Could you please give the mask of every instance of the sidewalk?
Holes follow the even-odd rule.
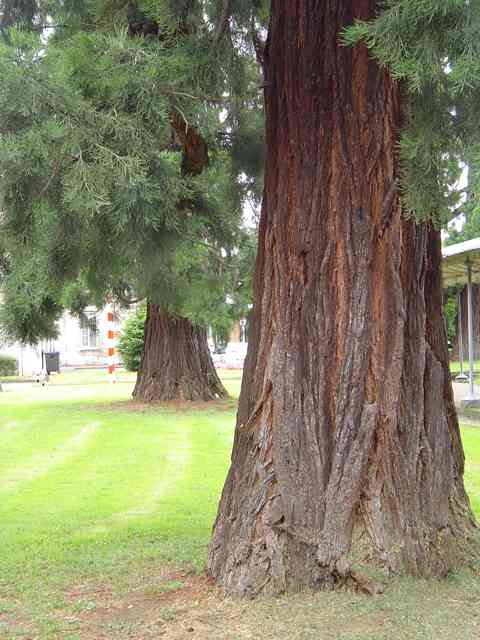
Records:
[[[468,382],[460,383],[453,381],[452,385],[454,393],[455,399],[455,403],[458,405],[462,399],[468,396],[469,392],[469,386]],[[475,395],[480,398],[480,387],[477,385],[474,386],[475,391]]]
[[[461,406],[461,401],[469,395],[469,383],[463,383],[453,382],[452,384],[456,406],[460,422],[464,421],[470,424],[478,424],[480,427],[480,408],[473,408],[463,409]],[[476,385],[474,387],[475,396],[480,397],[480,386]]]

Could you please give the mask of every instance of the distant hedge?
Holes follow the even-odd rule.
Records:
[[[12,376],[16,375],[18,371],[18,367],[16,358],[14,357],[0,354],[0,376]]]
[[[131,315],[127,318],[123,326],[121,335],[118,344],[118,350],[121,355],[124,366],[129,371],[137,372],[139,368],[143,349],[144,339],[144,326],[146,314],[146,304],[141,304],[139,308]]]

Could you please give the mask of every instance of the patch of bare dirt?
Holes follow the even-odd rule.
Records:
[[[361,637],[365,636],[367,638],[369,633],[370,634],[377,632],[386,625],[387,619],[381,615],[372,615],[368,616],[362,615],[364,616],[356,616],[342,628],[342,632],[346,634],[350,633],[354,635],[356,634]]]
[[[83,640],[108,640],[114,638],[135,638],[135,640],[148,640],[152,638],[169,638],[188,637],[197,638],[189,613],[192,609],[203,608],[209,599],[215,600],[220,597],[211,580],[205,576],[193,576],[180,572],[172,572],[149,577],[148,581],[140,589],[138,587],[126,594],[116,594],[108,587],[77,587],[66,593],[71,606],[61,613],[62,629],[70,628],[70,633],[76,638]],[[178,632],[187,634],[179,637]]]
[[[408,579],[392,581],[384,595],[372,597],[345,591],[312,593],[306,592],[278,598],[259,598],[254,601],[234,600],[225,597],[206,576],[194,575],[194,568],[152,565],[125,577],[126,581],[114,584],[91,582],[73,585],[63,593],[58,593],[58,600],[66,603],[62,609],[46,609],[43,614],[37,611],[35,620],[20,620],[21,609],[9,609],[9,602],[5,603],[0,623],[0,640],[190,640],[369,640],[416,640],[420,637],[429,640],[480,639],[480,621],[477,611],[479,588],[477,576],[467,574],[452,581],[438,582]]]
[[[29,620],[18,611],[14,611],[6,613],[0,613],[0,640],[9,640],[15,638],[20,638],[23,640],[36,640],[39,638],[37,628],[34,622]]]
[[[160,410],[165,410],[175,412],[186,412],[209,411],[228,412],[236,409],[237,405],[237,401],[233,399],[228,399],[224,400],[218,400],[205,402],[195,401],[185,401],[175,400],[163,402],[155,402],[149,403],[132,400],[128,401],[117,401],[109,403],[97,404],[89,405],[89,409],[93,409],[97,411],[118,412],[118,411],[138,413],[151,413]]]

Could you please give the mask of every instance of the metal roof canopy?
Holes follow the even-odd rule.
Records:
[[[471,267],[472,282],[476,283],[480,283],[480,237],[472,240],[467,241],[446,247],[442,251],[443,259],[442,270],[444,287],[468,284],[468,279],[467,264],[469,263]]]
[[[475,394],[474,381],[473,306],[472,283],[480,283],[480,237],[444,248],[442,252],[443,256],[443,263],[442,267],[444,287],[467,284],[468,301],[467,305],[468,317],[468,339],[469,373],[469,394],[465,400],[467,406],[480,403],[480,399]],[[460,336],[461,344],[463,343],[462,326],[460,321]],[[461,376],[463,379],[463,362],[461,368],[462,372]],[[464,354],[460,355],[462,362]]]

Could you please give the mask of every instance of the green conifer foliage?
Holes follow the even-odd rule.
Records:
[[[466,0],[388,0],[379,4],[379,17],[373,22],[358,22],[346,30],[343,38],[347,44],[354,45],[362,40],[376,58],[404,87],[405,124],[400,147],[403,170],[401,185],[406,212],[420,221],[431,219],[443,224],[449,221],[464,197],[464,186],[459,181],[463,162],[470,163],[475,174],[479,159],[480,139],[478,124],[478,108],[480,93],[480,4]]]
[[[138,372],[140,365],[144,344],[144,326],[146,315],[146,305],[142,304],[123,324],[122,331],[117,347],[122,359],[124,367],[129,371]]]
[[[8,31],[8,39],[0,45],[0,112],[3,120],[0,135],[0,199],[2,232],[8,240],[9,271],[3,282],[4,300],[2,324],[10,336],[29,342],[54,332],[54,321],[67,303],[72,305],[72,284],[88,294],[86,298],[100,302],[111,295],[122,300],[145,297],[172,312],[202,323],[208,320],[217,304],[224,304],[230,283],[227,257],[241,241],[242,208],[246,193],[258,199],[259,190],[251,166],[261,167],[261,161],[247,157],[251,147],[242,140],[255,138],[257,154],[261,158],[262,126],[258,71],[252,60],[253,49],[241,48],[217,33],[216,3],[98,1],[90,3],[68,3],[50,10],[50,21],[59,24],[46,43],[45,32]],[[204,304],[198,304],[198,291],[206,292]],[[187,164],[194,158],[201,163],[200,170]],[[25,270],[42,278],[25,278]],[[27,285],[36,288],[33,297]]]

